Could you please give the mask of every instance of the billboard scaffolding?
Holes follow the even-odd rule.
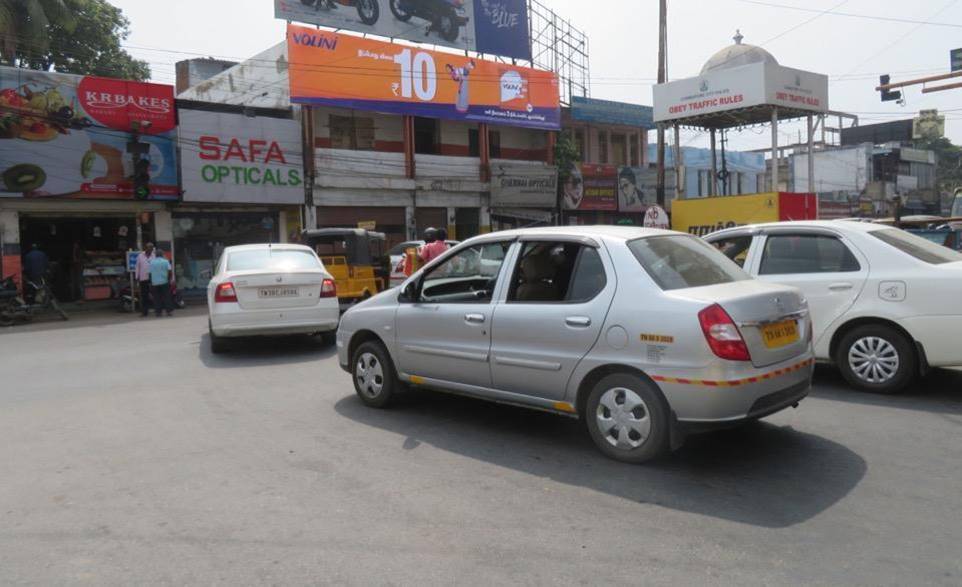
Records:
[[[533,67],[551,71],[559,75],[559,86],[562,105],[570,105],[572,96],[590,97],[589,41],[586,34],[573,26],[569,20],[561,17],[554,11],[546,6],[539,0],[528,0],[528,9],[532,62]]]

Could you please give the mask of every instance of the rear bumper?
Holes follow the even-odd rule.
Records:
[[[335,303],[312,308],[276,310],[242,310],[238,307],[230,308],[218,308],[210,314],[211,327],[215,335],[223,337],[236,337],[262,335],[277,335],[335,331],[338,327],[340,312]]]
[[[656,375],[652,377],[660,387],[676,415],[680,424],[698,427],[714,427],[734,424],[742,421],[765,417],[795,404],[809,394],[814,366],[814,358],[809,354],[790,361],[764,369],[750,369],[741,377],[718,380],[684,379]]]

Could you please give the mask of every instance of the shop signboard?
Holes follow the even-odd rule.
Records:
[[[300,126],[295,120],[262,116],[249,117],[236,112],[220,112],[180,108],[179,143],[181,148],[183,195],[184,202],[254,203],[265,204],[304,204],[303,168]]]
[[[493,163],[491,181],[491,206],[514,206],[538,208],[555,208],[557,199],[557,167],[545,165],[541,166],[506,163]]]
[[[613,211],[618,209],[618,198],[617,194],[618,182],[617,175],[618,167],[611,165],[582,164],[575,168],[563,185],[564,206],[566,210],[591,211]]]
[[[531,58],[526,0],[274,0],[276,18],[412,41],[526,60]]]
[[[653,121],[653,107],[614,101],[596,99],[577,96],[572,96],[570,110],[572,120],[590,123],[618,125],[651,129],[655,128]]]
[[[800,220],[814,220],[817,216],[817,200],[815,194],[788,193],[784,191],[745,195],[687,199],[673,201],[671,224],[674,230],[702,236],[727,228],[750,224],[781,221]]]
[[[289,68],[292,103],[350,108],[403,115],[410,115],[551,130],[560,130],[560,112],[558,78],[551,72],[385,42],[294,25],[288,25]]]
[[[178,199],[176,152],[174,134],[176,121],[173,86],[108,78],[47,72],[0,66],[0,197],[55,197],[101,199],[135,199],[132,177],[134,160],[127,150],[136,126],[139,130],[139,141],[147,145],[145,157],[150,160],[150,200],[174,200]]]
[[[699,76],[656,85],[653,90],[655,122],[669,121],[769,104],[803,111],[824,112],[828,111],[828,79],[825,75],[781,66],[771,63],[758,62],[736,67],[708,72]]]

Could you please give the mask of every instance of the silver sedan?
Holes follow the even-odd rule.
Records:
[[[696,237],[662,230],[610,226],[524,229],[483,235],[460,244],[396,287],[350,309],[341,319],[337,340],[340,366],[351,374],[357,395],[369,407],[385,407],[404,387],[413,386],[461,394],[581,418],[599,449],[609,457],[628,462],[644,462],[679,446],[687,433],[757,419],[797,404],[809,391],[813,366],[810,318],[805,300],[796,288],[756,281],[717,250]]]

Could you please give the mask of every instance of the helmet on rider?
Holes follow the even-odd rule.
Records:
[[[438,231],[433,227],[429,227],[424,231],[423,238],[426,243],[432,243],[436,241],[438,237]]]

